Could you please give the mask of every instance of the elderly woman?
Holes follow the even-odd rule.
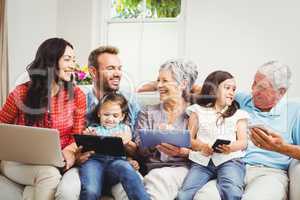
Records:
[[[140,113],[137,124],[137,129],[187,129],[188,123],[188,117],[185,112],[186,107],[189,105],[188,98],[188,94],[198,75],[197,67],[194,63],[181,60],[169,60],[160,67],[157,83],[157,90],[159,91],[161,103],[157,105],[147,106]],[[139,155],[143,157],[147,168],[149,172],[144,179],[145,187],[151,198],[157,200],[155,199],[173,200],[176,196],[179,189],[188,171],[187,164],[187,157],[189,150],[185,148],[181,148],[168,144],[162,144],[153,149],[142,149],[140,146],[140,138],[138,134],[136,140]]]

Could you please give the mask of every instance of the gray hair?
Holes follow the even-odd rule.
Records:
[[[282,64],[277,61],[271,61],[264,64],[260,67],[259,66],[258,72],[259,72],[266,76],[267,79],[270,80],[275,89],[278,89],[283,88],[288,89],[288,88],[290,84],[291,75],[291,71],[288,65],[286,65]]]
[[[182,83],[185,79],[187,82],[187,86],[184,91],[185,91],[185,94],[188,94],[190,91],[198,76],[198,69],[197,65],[193,62],[188,60],[180,59],[171,59],[173,60],[168,60],[168,61],[161,65],[159,71],[164,70],[170,70],[172,74],[173,77],[178,84]]]

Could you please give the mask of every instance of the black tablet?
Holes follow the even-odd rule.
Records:
[[[95,151],[96,154],[106,155],[115,156],[125,156],[125,150],[123,144],[122,139],[118,137],[99,136],[89,135],[81,135],[75,134],[74,136],[77,146],[81,146],[83,147],[82,152],[91,151]]]

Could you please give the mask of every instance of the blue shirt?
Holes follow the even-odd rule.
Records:
[[[137,120],[138,114],[140,110],[140,107],[138,103],[135,95],[130,93],[120,91],[119,93],[123,95],[127,100],[129,105],[129,114],[128,112],[129,120],[129,125],[132,131],[133,132]],[[87,105],[87,118],[88,124],[91,124],[91,120],[90,122],[91,117],[90,116],[98,103],[99,103],[99,101],[95,95],[92,88],[88,88],[86,92],[86,96],[87,100],[86,99]]]
[[[103,126],[99,125],[93,126],[93,129],[97,132],[95,133],[99,136],[112,136],[113,133],[118,133],[126,130],[126,126],[126,125],[122,123],[118,123],[120,124],[116,124],[118,125],[112,128],[107,128]],[[129,127],[127,128],[128,130],[129,128]]]
[[[280,134],[287,143],[296,145],[300,145],[300,104],[292,102],[288,102],[286,96],[279,101],[276,106],[272,108],[269,112],[263,112],[257,108],[255,106],[251,95],[248,94],[238,93],[235,98],[239,102],[241,109],[245,110],[249,113],[250,119],[249,123],[258,124],[264,124]],[[261,165],[273,168],[287,170],[289,165],[291,161],[291,157],[275,152],[264,150],[255,146],[251,141],[249,141],[245,156],[243,159],[247,164],[254,165]]]

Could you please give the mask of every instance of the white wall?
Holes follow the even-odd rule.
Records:
[[[28,80],[25,68],[33,60],[38,47],[43,41],[51,37],[63,37],[74,45],[77,62],[81,65],[87,64],[87,58],[89,53],[94,45],[94,39],[97,29],[95,26],[98,20],[96,17],[92,18],[93,14],[98,13],[96,8],[98,0],[85,1],[79,0],[8,0],[7,10],[8,12],[8,28],[9,62],[9,71],[10,89],[12,89],[21,82]],[[97,35],[98,39],[101,36]]]
[[[299,10],[300,6],[300,2],[296,0],[283,1],[265,0],[238,1],[238,0],[215,1],[195,0],[187,0],[186,41],[186,56],[192,58],[199,64],[201,72],[199,77],[201,81],[211,72],[217,69],[222,69],[227,70],[236,76],[239,88],[243,90],[249,90],[257,67],[270,60],[278,60],[290,66],[293,73],[293,83],[290,89],[289,97],[299,99],[300,76],[300,61],[297,56],[300,51],[300,14]]]
[[[291,98],[299,98],[297,91],[300,84],[300,79],[296,78],[300,75],[300,62],[297,58],[297,54],[300,50],[300,14],[299,10],[300,2],[296,0],[283,1],[265,0],[240,1],[236,0],[217,1],[199,0],[181,0],[186,2],[186,20],[184,25],[179,25],[169,38],[167,31],[169,25],[157,24],[155,29],[146,23],[143,27],[145,33],[142,39],[142,49],[138,43],[141,35],[136,31],[140,31],[141,25],[121,25],[123,29],[123,36],[118,36],[116,24],[112,24],[108,28],[103,25],[109,11],[108,0],[84,0],[8,0],[8,22],[10,78],[10,89],[14,86],[15,81],[33,58],[39,44],[45,39],[56,35],[65,38],[74,44],[78,63],[86,65],[89,52],[94,48],[105,43],[114,44],[120,47],[124,68],[130,68],[128,73],[135,84],[139,84],[144,80],[151,80],[156,79],[155,72],[158,68],[160,63],[170,57],[187,57],[197,62],[200,67],[200,82],[212,71],[218,69],[228,70],[235,75],[240,89],[249,90],[255,70],[264,62],[275,59],[290,65],[293,72],[293,83],[289,93]],[[179,31],[185,30],[184,35]],[[167,48],[163,47],[167,44]]]
[[[10,89],[14,88],[17,83],[24,79],[24,74],[26,66],[33,60],[36,51],[41,42],[50,37],[56,36],[57,12],[57,0],[8,0],[7,3],[8,29],[8,40],[9,62],[9,75]]]
[[[177,22],[157,22],[153,23],[117,23],[109,24],[108,31],[108,44],[116,46],[120,49],[120,58],[122,62],[124,74],[121,84],[122,88],[132,89],[145,82],[156,80],[159,67],[162,63],[171,58],[175,58],[179,56],[178,51],[178,40],[179,28]]]
[[[76,60],[78,64],[82,65],[87,64],[87,59],[90,51],[92,47],[92,36],[93,28],[92,24],[93,18],[92,20],[93,12],[93,1],[91,0],[86,1],[80,0],[58,0],[57,13],[57,36],[62,37],[71,43],[74,47],[76,56]]]

